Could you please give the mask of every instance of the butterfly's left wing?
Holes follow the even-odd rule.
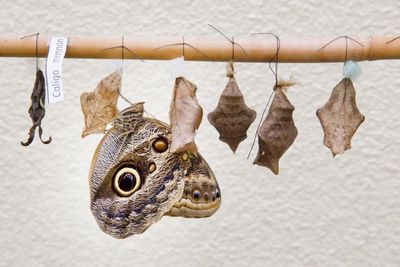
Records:
[[[165,214],[171,216],[178,216],[190,218],[201,218],[210,216],[216,212],[220,206],[221,202],[221,193],[216,179],[210,167],[200,154],[196,153],[185,153],[182,157],[186,160],[190,161],[190,167],[188,168],[184,177],[185,183],[183,196],[182,196],[181,200],[175,203],[170,211]]]

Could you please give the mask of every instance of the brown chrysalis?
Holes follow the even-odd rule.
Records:
[[[258,130],[258,136],[259,150],[253,164],[255,164],[269,168],[275,174],[279,174],[279,160],[287,150],[293,143],[298,133],[297,129],[294,123],[292,115],[295,108],[289,101],[281,86],[278,85],[275,90],[275,94],[266,118]]]
[[[196,98],[196,93],[197,87],[192,83],[183,77],[176,78],[169,114],[172,135],[171,150],[174,152],[180,152],[189,151],[195,153],[198,151],[195,141],[195,137],[196,131],[199,127],[202,120],[203,111]]]
[[[85,92],[80,95],[81,108],[84,115],[85,127],[81,136],[83,138],[89,134],[98,133],[104,133],[107,125],[110,122],[117,116],[119,112],[117,106],[118,98],[120,94],[122,74],[122,69],[118,69],[102,79],[94,90],[90,92]]]
[[[34,86],[31,96],[31,105],[28,111],[33,124],[29,131],[29,139],[25,142],[20,141],[22,146],[27,146],[31,144],[34,138],[35,134],[36,128],[38,128],[39,138],[43,144],[49,144],[52,140],[51,136],[47,141],[43,141],[42,136],[43,131],[41,125],[42,120],[45,115],[45,81],[43,73],[40,69],[38,69],[36,75]]]
[[[218,105],[214,111],[208,114],[208,121],[216,128],[220,135],[219,139],[228,144],[232,151],[235,152],[240,142],[247,138],[247,130],[256,117],[256,112],[246,105],[242,94],[238,86],[234,77],[233,61],[230,61],[227,65],[227,76],[229,80],[219,99]]]
[[[333,90],[328,102],[324,106],[317,110],[317,114],[324,132],[324,145],[328,147],[331,150],[334,157],[338,154],[342,153],[351,148],[351,140],[356,131],[365,118],[360,112],[356,103],[356,93],[352,81],[348,78],[344,78]]]

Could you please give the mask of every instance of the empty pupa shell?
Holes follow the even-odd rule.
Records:
[[[338,154],[342,153],[351,148],[351,139],[365,118],[360,112],[356,103],[356,93],[352,81],[348,78],[344,78],[339,84],[335,86],[328,101],[324,106],[317,110],[317,116],[319,119],[324,132],[324,145],[330,149],[334,157]]]
[[[255,164],[269,168],[275,174],[279,174],[279,160],[287,150],[293,143],[298,133],[297,129],[294,123],[292,115],[295,108],[289,101],[281,87],[277,87],[274,98],[272,102],[266,118],[262,124],[258,131],[258,138],[259,150],[253,164]]]
[[[249,127],[256,118],[256,112],[246,105],[242,94],[233,75],[233,63],[229,61],[227,68],[227,76],[230,78],[220,97],[218,104],[215,110],[208,114],[208,121],[216,128],[220,135],[219,139],[228,144],[232,151],[235,152],[238,146],[247,136],[246,132]]]
[[[195,138],[196,132],[200,125],[202,120],[203,112],[202,108],[198,103],[196,96],[197,87],[192,83],[183,77],[177,77],[175,83],[172,99],[169,112],[172,136],[171,150],[174,152],[180,152],[189,151],[197,154],[198,149],[195,143]]]

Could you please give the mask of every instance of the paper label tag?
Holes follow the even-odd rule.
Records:
[[[46,97],[47,103],[49,104],[57,102],[64,100],[64,95],[62,87],[62,63],[65,55],[68,42],[68,38],[64,37],[52,37],[50,41],[48,56],[46,62],[46,86],[47,84]]]
[[[170,60],[171,74],[172,78],[174,79],[179,77],[183,77],[185,76],[185,72],[184,57],[180,57]]]

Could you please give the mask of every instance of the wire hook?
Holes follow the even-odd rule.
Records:
[[[124,61],[125,57],[125,50],[129,52],[133,55],[138,59],[143,62],[145,62],[142,57],[137,54],[133,51],[124,45],[124,35],[122,35],[121,39],[121,43],[122,45],[111,47],[105,48],[100,50],[103,51],[110,50],[120,48],[121,50],[121,58],[122,62]]]
[[[400,39],[400,36],[396,37],[391,40],[385,43],[388,44],[397,40]]]
[[[254,33],[251,35],[260,34],[266,34],[274,36],[276,39],[276,52],[269,62],[269,67],[272,73],[274,74],[275,78],[275,84],[266,104],[261,115],[261,117],[259,123],[258,122],[256,133],[255,133],[251,147],[247,156],[248,160],[254,147],[259,129],[263,121],[265,114],[275,92],[278,86],[278,67],[279,57],[280,43],[280,39],[276,34],[268,32],[269,33]],[[275,59],[275,72],[272,67],[272,65],[271,67],[273,59]]]
[[[40,33],[39,32],[37,33],[30,35],[19,38],[22,39],[20,40],[31,37],[36,36],[35,46],[35,50],[36,64],[36,71],[40,70],[39,69],[39,64],[38,47],[38,38]]]
[[[275,78],[275,83],[274,88],[275,90],[278,85],[278,64],[279,60],[280,42],[280,37],[275,34],[270,32],[267,32],[263,33],[252,33],[252,35],[254,35],[265,34],[274,36],[276,39],[276,52],[269,62],[269,67],[272,73],[274,74]],[[272,67],[272,62],[275,58],[275,72]]]
[[[324,45],[319,49],[316,51],[318,52],[322,51],[324,49],[332,43],[338,40],[338,39],[345,38],[345,46],[346,44],[345,52],[345,56],[344,63],[347,62],[348,58],[348,40],[350,40],[362,47],[364,47],[364,45],[360,42],[350,37],[346,36],[340,36],[330,41]]]
[[[210,24],[207,25],[223,36],[228,41],[232,44],[232,61],[234,61],[234,57],[235,55],[234,51],[235,49],[235,45],[239,46],[239,47],[242,51],[245,56],[247,56],[247,54],[245,50],[240,44],[235,42],[233,36],[231,39],[226,36],[223,32]]]
[[[210,57],[209,57],[199,49],[198,49],[195,47],[184,41],[184,35],[182,39],[183,42],[181,43],[177,43],[169,44],[158,47],[152,50],[155,51],[168,47],[175,46],[182,46],[182,55],[185,59],[185,46],[187,46],[191,48],[205,57],[211,61]]]

